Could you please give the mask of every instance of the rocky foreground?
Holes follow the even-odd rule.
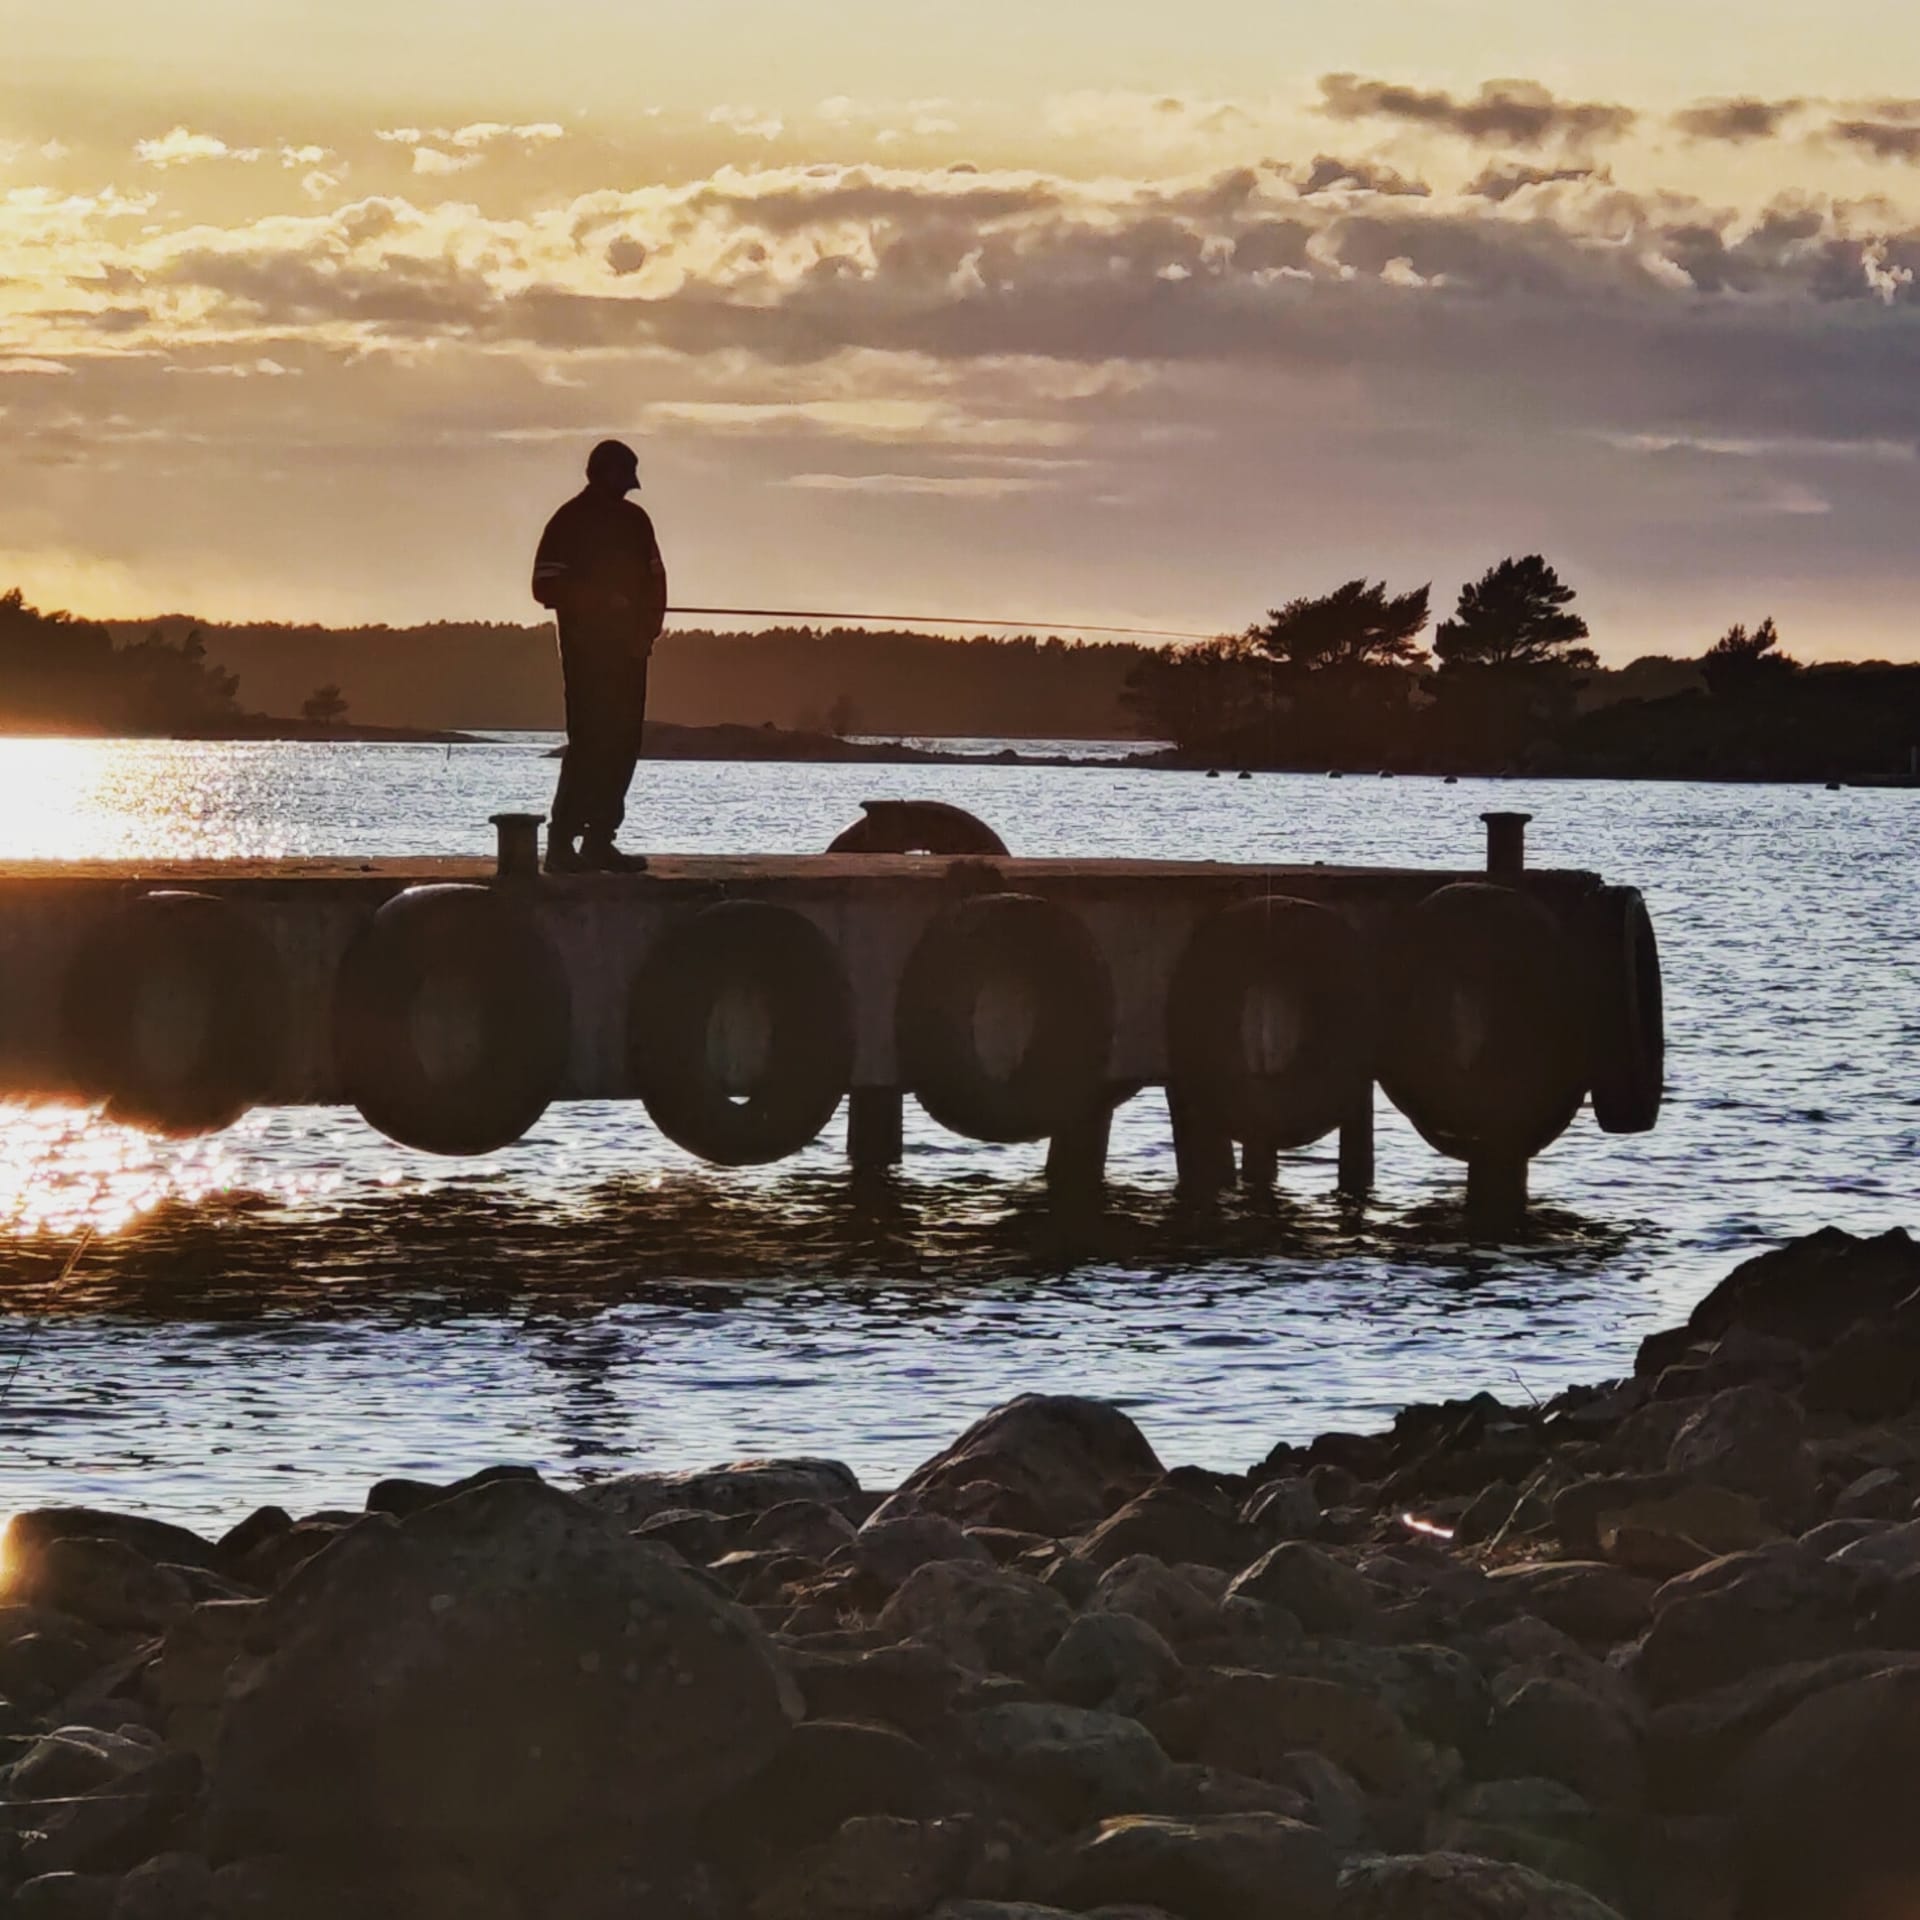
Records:
[[[1389,1431],[1280,1447],[1242,1476],[1165,1466],[1124,1413],[1083,1399],[1025,1397],[998,1409],[885,1495],[826,1460],[751,1462],[691,1475],[636,1474],[568,1493],[506,1468],[451,1488],[385,1482],[360,1514],[258,1512],[218,1542],[152,1520],[69,1509],[18,1514],[8,1530],[0,1644],[0,1726],[12,1743],[0,1871],[13,1914],[115,1920],[1166,1920],[1898,1920],[1920,1906],[1920,1247],[1829,1231],[1744,1265],[1678,1329],[1645,1342],[1632,1378],[1518,1408],[1489,1398],[1406,1409]]]

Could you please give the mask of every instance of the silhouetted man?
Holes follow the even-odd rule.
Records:
[[[637,456],[623,443],[608,440],[595,447],[587,462],[587,486],[552,515],[539,544],[532,577],[533,597],[556,613],[564,681],[567,736],[550,825],[546,865],[548,872],[631,872],[645,869],[645,857],[623,853],[614,845],[641,745],[650,652],[662,629],[667,602],[666,575],[650,516],[625,497],[640,487]]]

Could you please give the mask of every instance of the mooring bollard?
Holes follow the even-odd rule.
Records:
[[[1525,831],[1533,816],[1527,813],[1494,811],[1481,814],[1487,830],[1486,871],[1491,878],[1505,879],[1518,875],[1525,867]]]
[[[538,830],[546,817],[540,814],[505,812],[489,816],[497,835],[497,877],[519,879],[536,877],[539,870]]]

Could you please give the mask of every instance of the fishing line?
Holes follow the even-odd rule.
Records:
[[[841,622],[910,628],[945,625],[1056,633],[1096,634],[1197,641],[1218,637],[1196,632],[1142,627],[964,617],[722,607],[670,607],[665,610],[669,615]]]

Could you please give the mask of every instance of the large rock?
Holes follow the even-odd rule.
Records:
[[[918,1494],[929,1507],[972,1524],[1014,1526],[1059,1539],[1091,1528],[1163,1475],[1163,1465],[1129,1416],[1107,1403],[1077,1397],[1028,1394],[995,1409],[908,1477],[902,1491]]]
[[[1176,1690],[1183,1676],[1182,1664],[1163,1636],[1145,1621],[1129,1613],[1089,1611],[1077,1616],[1047,1658],[1043,1679],[1051,1696],[1071,1704],[1136,1716]]]
[[[948,1895],[963,1890],[972,1835],[958,1821],[919,1822],[883,1816],[863,1816],[846,1822],[831,1838],[792,1857],[751,1902],[751,1920],[904,1920],[916,1920]]]
[[[1100,1570],[1137,1554],[1146,1554],[1170,1564],[1194,1563],[1232,1570],[1241,1567],[1258,1543],[1254,1531],[1241,1522],[1229,1501],[1214,1491],[1202,1492],[1167,1481],[1151,1487],[1116,1510],[1077,1545],[1079,1554]]]
[[[1085,1603],[1089,1611],[1127,1613],[1147,1622],[1171,1644],[1177,1647],[1216,1633],[1222,1625],[1219,1602],[1201,1590],[1189,1577],[1148,1556],[1135,1556],[1105,1570]]]
[[[1741,1831],[1742,1920],[1886,1920],[1920,1911],[1920,1823],[1914,1820],[1914,1782],[1920,1778],[1920,1667],[1905,1666],[1861,1677],[1805,1699],[1758,1740],[1735,1769],[1730,1793]]]
[[[1044,1811],[1063,1825],[1076,1826],[1110,1815],[1161,1809],[1171,1791],[1172,1767],[1156,1739],[1139,1721],[1122,1715],[1056,1704],[1015,1702],[981,1709],[962,1718],[964,1744],[980,1777],[995,1788],[1011,1788],[1019,1801]]]
[[[1654,1619],[1633,1654],[1632,1671],[1649,1698],[1659,1704],[1720,1687],[1760,1669],[1824,1657],[1847,1650],[1855,1632],[1857,1580],[1851,1572],[1790,1543],[1725,1557],[1666,1583],[1656,1597]]]
[[[1812,1519],[1819,1491],[1819,1474],[1804,1440],[1804,1424],[1799,1408],[1790,1398],[1770,1387],[1756,1383],[1730,1388],[1716,1395],[1686,1421],[1672,1443],[1667,1464],[1672,1473],[1748,1495],[1760,1502],[1774,1520],[1794,1531]]]
[[[682,1822],[770,1761],[799,1715],[798,1697],[761,1630],[689,1573],[610,1527],[590,1507],[534,1481],[501,1481],[427,1508],[401,1522],[367,1520],[302,1571],[275,1602],[277,1646],[238,1679],[220,1731],[212,1779],[213,1828],[225,1851],[415,1854],[438,1847],[477,1857],[532,1853],[580,1836],[613,1851]]]
[[[1745,1262],[1707,1295],[1692,1312],[1687,1328],[1698,1337],[1717,1338],[1737,1325],[1819,1347],[1830,1343],[1857,1319],[1883,1317],[1920,1286],[1920,1248],[1900,1229],[1866,1240],[1831,1226]]]
[[[1341,1877],[1336,1920],[1621,1920],[1615,1910],[1579,1888],[1547,1878],[1523,1866],[1460,1854],[1437,1853],[1380,1858],[1354,1863]]]
[[[6,1570],[0,1593],[11,1599],[10,1586],[31,1568],[35,1556],[53,1541],[64,1539],[108,1540],[131,1549],[148,1562],[214,1570],[220,1565],[219,1549],[201,1536],[172,1524],[140,1516],[76,1507],[23,1510],[8,1521],[0,1549],[0,1566]]]
[[[1072,1618],[1071,1609],[1055,1592],[1026,1575],[971,1561],[930,1562],[916,1569],[890,1598],[875,1622],[882,1634],[915,1639],[942,1652],[959,1665],[976,1673],[1036,1676]]]
[[[1236,1577],[1229,1589],[1229,1597],[1243,1597],[1281,1606],[1297,1618],[1302,1627],[1313,1633],[1348,1633],[1370,1621],[1377,1609],[1373,1588],[1363,1576],[1308,1542],[1289,1541],[1274,1547]]]
[[[1635,1727],[1614,1703],[1565,1679],[1540,1678],[1527,1681],[1495,1704],[1483,1748],[1486,1773],[1511,1778],[1537,1777],[1559,1782],[1598,1806],[1635,1805],[1645,1792],[1645,1773]]]
[[[1064,1874],[1057,1896],[1072,1908],[1087,1909],[1125,1901],[1163,1908],[1185,1920],[1318,1920],[1332,1912],[1337,1872],[1332,1846],[1319,1830],[1278,1814],[1253,1812],[1190,1820],[1134,1816],[1111,1819],[1080,1846]]]
[[[742,1461],[706,1470],[683,1473],[632,1473],[581,1487],[578,1498],[629,1530],[660,1514],[675,1510],[690,1510],[730,1516],[764,1513],[794,1501],[835,1505],[858,1498],[860,1485],[852,1470],[837,1461],[809,1458]]]
[[[175,1567],[158,1563],[122,1539],[61,1534],[20,1547],[17,1557],[6,1560],[8,1594],[12,1600],[72,1617],[109,1632],[147,1633],[157,1631],[190,1608],[194,1599],[186,1575]]]
[[[1495,1570],[1489,1584],[1496,1595],[1545,1621],[1578,1641],[1609,1643],[1635,1636],[1645,1625],[1656,1589],[1655,1584],[1606,1562],[1526,1562]]]

